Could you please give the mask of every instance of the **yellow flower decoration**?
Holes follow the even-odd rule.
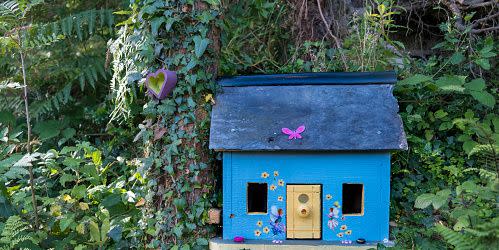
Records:
[[[340,206],[338,201],[335,201],[334,204],[335,207],[339,208],[342,206]]]
[[[263,230],[264,233],[267,234],[271,231],[270,230],[268,227],[264,227]]]
[[[270,186],[270,190],[274,191],[277,187],[273,184]]]
[[[274,171],[273,173],[276,178],[279,174],[278,171]]]
[[[278,196],[278,201],[283,201],[283,196]]]
[[[326,200],[328,200],[332,199],[332,195],[331,194],[327,194],[326,196]]]
[[[343,237],[343,233],[338,233],[337,236],[338,237],[342,238]]]
[[[261,235],[261,231],[257,229],[257,230],[254,231],[255,236],[259,237]]]
[[[280,186],[284,186],[284,180],[280,179],[279,181],[278,179],[278,185]]]
[[[351,235],[352,231],[353,230],[348,230],[344,233],[347,235]]]
[[[347,228],[347,226],[346,225],[343,225],[339,228],[342,230],[346,230]]]
[[[259,227],[262,227],[263,223],[262,221],[257,221],[256,225]]]
[[[269,176],[270,175],[266,172],[263,172],[261,175],[262,178],[268,178]]]

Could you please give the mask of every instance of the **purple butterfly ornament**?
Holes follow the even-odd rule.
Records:
[[[289,135],[288,140],[295,139],[300,139],[302,138],[301,133],[305,131],[305,127],[306,126],[302,125],[295,130],[294,131],[288,128],[282,128],[282,132],[287,135]]]

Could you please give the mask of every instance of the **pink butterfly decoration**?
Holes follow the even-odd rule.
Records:
[[[288,128],[282,128],[282,132],[287,135],[289,135],[288,139],[290,140],[293,139],[300,139],[303,137],[300,135],[304,130],[305,132],[305,126],[303,125],[301,125],[294,131]]]

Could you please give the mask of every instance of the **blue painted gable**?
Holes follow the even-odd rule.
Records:
[[[242,236],[248,239],[286,239],[286,233],[272,234],[271,211],[272,206],[283,209],[282,226],[286,226],[286,184],[322,184],[322,206],[321,210],[322,226],[322,239],[330,241],[353,240],[363,238],[369,241],[381,241],[388,237],[389,214],[390,170],[390,152],[361,152],[357,153],[335,152],[224,152],[223,163],[223,239],[232,239],[236,236]],[[343,216],[340,208],[338,219],[330,214],[330,209],[334,207],[336,201],[338,206],[342,205],[342,183],[356,183],[364,185],[364,212],[362,216]],[[264,214],[247,214],[247,184],[252,182],[268,184],[268,199],[267,204],[268,212]],[[334,219],[339,223],[333,227],[334,223],[330,219]]]

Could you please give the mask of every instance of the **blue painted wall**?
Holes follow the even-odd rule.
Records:
[[[248,239],[286,239],[285,233],[274,236],[271,230],[270,217],[271,206],[276,206],[284,210],[283,222],[285,226],[286,204],[286,184],[322,184],[322,239],[330,241],[353,240],[363,238],[369,241],[381,241],[388,236],[389,219],[390,165],[390,156],[389,152],[375,153],[345,153],[297,152],[224,152],[223,161],[223,239],[232,239],[236,236],[242,236]],[[337,200],[341,207],[342,199],[342,183],[360,183],[364,185],[364,216],[344,216],[344,221],[340,212],[337,226],[332,230],[327,226],[329,210]],[[268,182],[268,213],[256,215],[247,213],[247,199],[246,188],[248,182]],[[275,190],[270,190],[271,185],[275,185]]]

